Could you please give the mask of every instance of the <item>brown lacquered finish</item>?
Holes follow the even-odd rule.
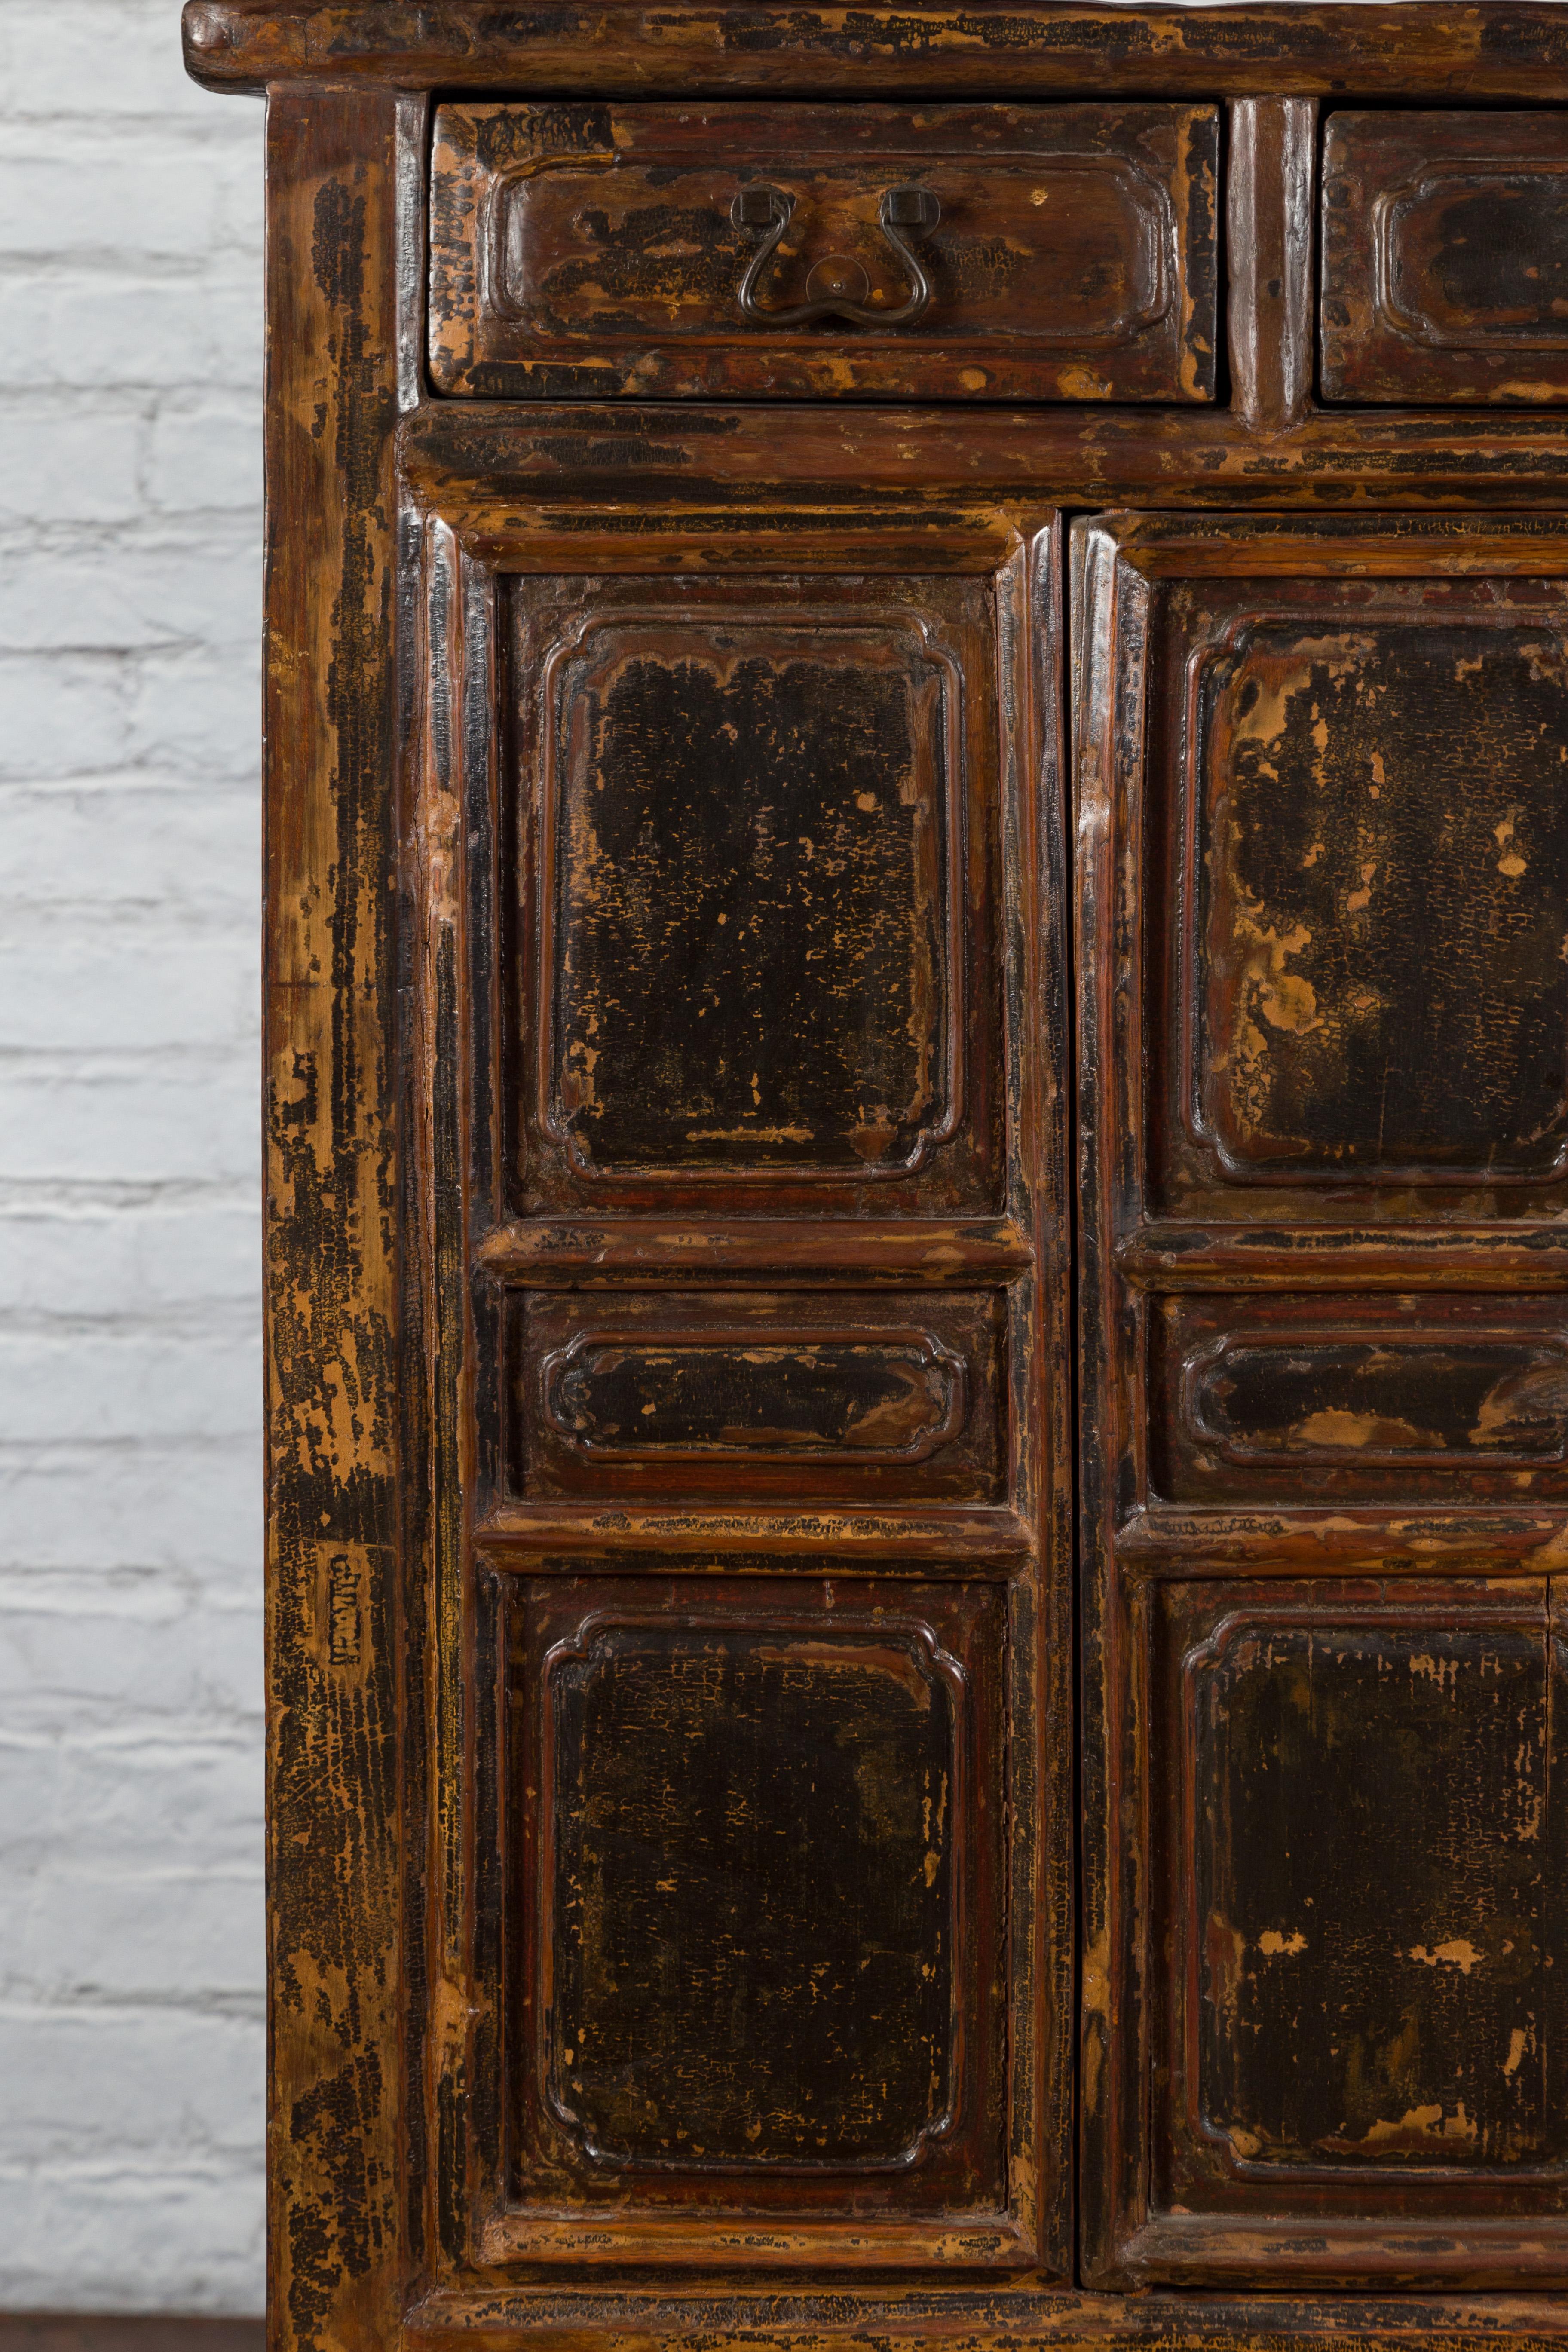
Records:
[[[1563,2344],[1568,2266],[1562,1578],[1568,1553],[1568,461],[1555,409],[1555,169],[1568,34],[1552,6],[805,8],[194,0],[185,44],[201,79],[270,91],[268,1057],[272,2334],[276,2352],[1137,2346],[1200,2352]]]
[[[432,191],[431,367],[438,389],[494,397],[595,395],[1212,400],[1215,380],[1217,110],[1165,105],[894,109],[861,105],[599,106],[444,105],[437,114]],[[889,191],[913,188],[934,201],[935,225],[890,238],[883,219]],[[742,292],[772,208],[786,217],[748,297]],[[900,322],[911,292],[910,241],[931,286],[919,317]]]

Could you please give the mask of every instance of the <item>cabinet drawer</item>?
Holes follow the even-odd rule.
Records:
[[[1323,177],[1322,390],[1330,401],[1546,403],[1568,400],[1568,113],[1347,112],[1331,117],[1326,132]]]
[[[1205,401],[1214,398],[1216,334],[1216,110],[1168,104],[905,109],[855,105],[604,106],[463,103],[438,110],[432,171],[431,371],[440,391],[492,397],[814,396]]]

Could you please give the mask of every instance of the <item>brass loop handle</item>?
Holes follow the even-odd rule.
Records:
[[[741,281],[737,299],[743,317],[752,323],[774,327],[805,325],[827,320],[887,329],[910,325],[923,315],[931,299],[932,287],[911,241],[934,230],[941,217],[940,201],[930,190],[910,184],[884,190],[878,217],[882,232],[902,257],[910,279],[910,294],[896,310],[879,310],[855,297],[867,289],[865,273],[854,261],[833,256],[815,267],[807,281],[807,296],[820,284],[821,296],[794,305],[768,307],[756,299],[756,285],[784,236],[795,206],[795,195],[770,184],[753,184],[738,191],[731,207],[732,225],[742,233],[761,237]]]

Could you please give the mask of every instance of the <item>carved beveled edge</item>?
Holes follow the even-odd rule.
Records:
[[[1559,1220],[1454,1221],[1420,1225],[1257,1223],[1215,1225],[1172,1220],[1142,1221],[1121,1235],[1113,1247],[1114,1264],[1123,1281],[1157,1295],[1222,1291],[1322,1291],[1342,1289],[1405,1291],[1568,1290],[1568,1223]]]
[[[1044,181],[1076,175],[1122,185],[1136,226],[1137,265],[1102,327],[1053,325],[1021,331],[1000,315],[995,325],[939,339],[943,353],[997,348],[1025,355],[1058,345],[1096,352],[1131,345],[1165,320],[1174,304],[1181,274],[1181,227],[1168,179],[1130,155],[1016,145],[985,149],[987,175],[1013,169]],[[560,148],[497,167],[467,159],[439,180],[471,179],[476,192],[461,202],[458,230],[442,240],[474,307],[468,332],[486,316],[517,327],[528,319],[531,305],[514,275],[510,231],[516,194],[551,172],[703,170],[710,178],[722,172],[707,143],[681,137],[691,118],[679,108],[665,107],[658,125],[639,118],[637,147]],[[928,173],[946,163],[973,163],[960,140],[943,145],[930,113],[912,119],[909,109],[854,103],[855,122],[829,127],[820,105],[812,110],[812,138],[789,152],[787,170],[804,179],[826,170],[842,179],[847,163],[861,163],[867,178],[914,160]],[[756,346],[755,326],[773,322],[738,312],[727,330],[709,322],[687,327],[636,325],[616,330],[616,341],[711,340],[732,332],[742,348]],[[553,351],[580,340],[585,364],[600,364],[607,331],[590,320],[541,338]],[[851,141],[868,130],[866,117],[910,121],[909,139],[858,153]],[[444,391],[457,392],[475,362],[453,370],[434,340],[431,356]],[[436,120],[437,142],[456,114],[471,116],[473,107],[442,106]],[[754,125],[743,105],[728,126],[739,141]],[[484,102],[487,112],[530,110],[528,100]],[[931,339],[912,331],[884,347],[921,347]],[[756,166],[744,147],[736,148],[736,169]],[[780,112],[799,115],[799,105],[785,101]],[[780,359],[800,346],[786,338]],[[1176,117],[1173,129],[1191,129],[1191,122]]]
[[[709,1606],[662,1617],[634,1610],[595,1609],[550,1647],[541,1664],[539,1686],[542,1737],[537,1901],[540,1919],[553,1927],[556,1866],[556,1686],[563,1667],[591,1664],[614,1635],[624,1633],[679,1641],[748,1634],[763,1644],[832,1651],[871,1665],[891,1651],[903,1659],[927,1689],[945,1697],[948,1748],[949,1895],[946,1924],[950,1970],[946,2104],[891,2158],[854,2161],[639,2157],[602,2146],[572,2106],[557,2069],[554,2044],[546,2042],[539,2052],[542,2095],[557,2121],[577,2142],[589,2161],[626,2173],[694,2174],[741,2179],[882,2177],[910,2173],[954,2132],[962,2111],[965,2061],[963,1998],[968,1893],[963,1843],[969,1791],[968,1676],[931,1624],[921,1618],[841,1611],[772,1612],[765,1619],[726,1612],[721,1591]],[[552,2021],[555,2015],[552,1932],[541,1933],[541,2014]],[[522,2216],[496,2216],[491,2227],[500,2224]],[[582,2220],[603,2222],[603,2215],[589,2212]]]
[[[541,867],[537,913],[536,1117],[573,1175],[584,1185],[644,1187],[656,1183],[789,1185],[900,1181],[915,1174],[962,1131],[964,1112],[965,902],[969,755],[963,666],[932,618],[914,605],[737,608],[717,585],[710,595],[679,605],[605,607],[580,612],[563,635],[550,645],[540,666],[542,709]],[[859,645],[875,651],[903,643],[939,682],[942,761],[931,796],[942,813],[935,832],[942,866],[940,965],[943,984],[938,1028],[941,1067],[923,1117],[901,1157],[781,1162],[707,1160],[672,1165],[597,1162],[585,1153],[563,1101],[564,1073],[559,1032],[557,934],[567,937],[558,862],[563,802],[561,732],[566,697],[560,677],[568,661],[588,662],[588,641],[623,632],[644,639],[679,623],[690,630],[689,663],[710,648],[700,631],[721,635],[756,630],[771,644],[797,635],[826,663],[825,645]],[[614,655],[605,650],[588,679],[598,680]]]
[[[1318,1633],[1331,1640],[1367,1632],[1437,1636],[1468,1631],[1535,1633],[1544,1695],[1550,1671],[1539,1643],[1549,1622],[1546,1580],[1537,1578],[1505,1597],[1493,1587],[1447,1581],[1440,1594],[1396,1606],[1355,1600],[1336,1605],[1329,1601],[1227,1607],[1182,1656],[1180,1781],[1184,1853],[1194,1878],[1203,1803],[1214,1795],[1214,1781],[1200,1772],[1200,1714],[1205,1677],[1223,1671],[1233,1652],[1254,1636],[1268,1645],[1280,1634]],[[1461,2182],[1542,2184],[1563,2178],[1562,2163],[1513,2168],[1432,2163],[1401,2165],[1396,2173],[1376,2163],[1268,2162],[1246,2156],[1200,2103],[1199,2002],[1189,1992],[1202,1982],[1203,1924],[1190,1878],[1185,1918],[1184,2124],[1212,2150],[1231,2179],[1260,2189],[1278,2184],[1381,2184],[1384,2194],[1398,2196],[1405,2185],[1452,2189]],[[1413,2217],[1392,2210],[1384,2219],[1358,2215],[1350,2225],[1393,2236],[1401,2232],[1428,2239],[1443,2221],[1423,2203]],[[1568,2258],[1568,2215],[1515,2216],[1510,2224],[1521,2243],[1557,2234],[1556,2262]],[[1456,2217],[1447,2226],[1461,2242],[1470,2233],[1468,2217]],[[1342,2218],[1326,2221],[1325,2235],[1337,2235]],[[1168,1981],[1173,1990],[1184,1976],[1174,1970]]]
[[[418,7],[384,0],[188,0],[184,25],[187,70],[212,88],[255,89],[273,80],[374,79],[408,89],[523,89],[544,96],[805,92],[994,96],[1001,100],[1072,93],[1220,97],[1286,92],[1355,97],[1511,99],[1542,104],[1568,100],[1568,26],[1552,0],[1396,1],[1394,5],[1239,5],[1131,8],[1047,0],[986,9],[881,0],[846,17],[841,8],[764,0],[738,11],[722,0],[650,10],[639,0],[427,0]]]
[[[538,401],[431,400],[404,419],[397,439],[403,479],[413,502],[451,522],[467,548],[508,569],[581,569],[574,542],[595,529],[616,533],[616,568],[666,569],[666,545],[712,544],[713,558],[741,568],[730,541],[790,550],[792,569],[811,568],[805,513],[818,524],[826,562],[882,567],[918,542],[931,571],[993,571],[1047,519],[1052,503],[1100,507],[1141,566],[1153,566],[1156,527],[1191,541],[1190,562],[1237,505],[1302,504],[1301,524],[1340,532],[1349,570],[1374,560],[1365,537],[1380,532],[1396,559],[1400,528],[1424,532],[1431,520],[1511,537],[1528,571],[1531,529],[1547,551],[1555,515],[1531,520],[1530,509],[1563,504],[1568,462],[1559,412],[1333,408],[1276,425],[1222,408],[978,404],[962,409],[899,404]],[[1331,506],[1363,508],[1370,496],[1402,509],[1439,504],[1442,516],[1333,516]],[[1120,511],[1152,499],[1201,510],[1182,518]],[[1457,500],[1523,509],[1474,519],[1447,512]],[[848,554],[841,533],[866,533]],[[668,539],[654,502],[667,501]]]
[[[1111,543],[1117,562],[1147,580],[1232,578],[1255,583],[1264,602],[1237,619],[1275,616],[1267,601],[1271,579],[1285,575],[1299,577],[1557,576],[1568,572],[1568,515],[1481,512],[1411,515],[1387,509],[1378,512],[1260,515],[1216,512],[1191,516],[1116,510],[1094,517],[1092,527]],[[1568,460],[1560,421],[1556,428],[1566,490]]]
[[[542,1421],[562,1442],[592,1459],[620,1461],[738,1462],[781,1461],[850,1465],[914,1464],[927,1460],[959,1433],[968,1414],[965,1363],[933,1333],[920,1327],[893,1328],[792,1326],[785,1319],[778,1324],[660,1329],[656,1326],[586,1325],[544,1358],[538,1371]],[[848,1349],[866,1356],[898,1357],[936,1379],[937,1395],[926,1391],[931,1410],[914,1436],[899,1445],[873,1446],[835,1444],[828,1436],[771,1446],[742,1435],[728,1443],[662,1443],[651,1437],[637,1444],[635,1432],[616,1440],[597,1439],[566,1417],[565,1384],[605,1349],[644,1357],[700,1354],[796,1355],[821,1348]]]
[[[847,1573],[896,1571],[907,1562],[952,1562],[969,1573],[1026,1571],[1035,1558],[1038,1538],[1034,1525],[1006,1507],[964,1506],[921,1509],[750,1509],[667,1505],[608,1506],[596,1503],[508,1501],[477,1522],[473,1539],[478,1556],[498,1570],[537,1574],[550,1554],[561,1554],[575,1573],[584,1555],[634,1569],[656,1555],[662,1573],[688,1563],[700,1573],[703,1554],[763,1556],[777,1569],[820,1576],[824,1559],[839,1556]]]
[[[1226,325],[1231,371],[1233,415],[1246,426],[1278,429],[1299,422],[1313,406],[1315,301],[1313,257],[1318,105],[1310,96],[1232,99],[1229,108],[1229,151],[1224,192],[1228,272]]]
[[[1308,2325],[1301,2311],[1242,2284],[1230,2294],[1146,2291],[1134,2296],[1053,2288],[1022,2277],[1016,2281],[896,2290],[863,2286],[835,2294],[830,2302],[810,2292],[552,2285],[432,2293],[410,2310],[404,2323],[404,2339],[425,2352],[468,2352],[479,2336],[567,2341],[590,2352],[661,2352],[672,2343],[697,2343],[735,2352],[851,2352],[869,2342],[895,2352],[962,2341],[967,2352],[1018,2352],[1022,2345],[1058,2346],[1068,2352],[1092,2346],[1164,2352],[1365,2352],[1384,2346],[1421,2352],[1552,2352],[1568,2340],[1568,2299],[1554,2294],[1346,2295],[1314,2309]]]
[[[1130,1587],[1164,1580],[1207,1580],[1242,1577],[1267,1580],[1370,1574],[1405,1577],[1470,1572],[1510,1579],[1560,1575],[1568,1569],[1568,1507],[1511,1507],[1473,1503],[1460,1506],[1201,1507],[1152,1503],[1132,1509],[1113,1531],[1116,1558]]]
[[[1371,234],[1373,272],[1373,310],[1386,333],[1441,352],[1568,351],[1568,320],[1562,320],[1555,332],[1530,331],[1518,333],[1477,320],[1468,331],[1442,327],[1427,309],[1406,306],[1399,292],[1395,240],[1413,209],[1442,192],[1445,183],[1465,179],[1473,184],[1568,178],[1568,153],[1559,160],[1522,159],[1510,164],[1503,155],[1466,157],[1447,154],[1417,168],[1390,187],[1379,189],[1373,203]]]
[[[1492,2352],[1515,2352],[1540,2340],[1533,2332],[1541,2324],[1529,2306],[1529,2289],[1559,2289],[1568,2279],[1568,2235],[1561,2216],[1551,2213],[1502,2221],[1450,2210],[1407,2220],[1357,2221],[1313,2216],[1301,2227],[1266,2214],[1163,2212],[1145,2220],[1122,2242],[1119,2252],[1127,2273],[1141,2287],[1191,2281],[1195,2288],[1215,2293],[1229,2282],[1241,2295],[1271,2285],[1285,2303],[1331,2292],[1336,2315],[1342,2308],[1349,2331],[1359,2298],[1416,2275],[1432,2293],[1432,2282],[1445,2273],[1472,2291],[1494,2287],[1498,2309]],[[1373,2336],[1357,2337],[1357,2349],[1404,2341],[1400,2332],[1379,2324]],[[1296,2350],[1313,2340],[1310,2334],[1289,2339]],[[1522,2308],[1523,2323],[1515,2334],[1511,2314]],[[1350,2352],[1344,2336],[1323,2339]],[[1468,2338],[1436,2338],[1446,2349]]]
[[[981,2209],[966,2214],[880,2220],[862,2217],[821,2221],[625,2216],[593,2208],[574,2215],[502,2213],[488,2221],[479,2235],[479,2262],[488,2264],[560,2264],[581,2272],[607,2263],[706,2272],[834,2273],[833,2300],[840,2305],[853,2298],[852,2278],[858,2271],[1015,2271],[1030,2269],[1038,2258],[1034,2235],[1009,2211]],[[627,2337],[618,2326],[605,2336],[605,2352],[626,2352]],[[649,2339],[649,2352],[668,2352],[679,2334]],[[785,2340],[800,2352],[797,2336]]]
[[[520,1220],[492,1228],[473,1252],[477,1268],[494,1280],[532,1288],[591,1285],[669,1287],[708,1276],[780,1284],[840,1282],[855,1285],[965,1286],[1015,1280],[1036,1265],[1037,1250],[1023,1228],[1007,1219],[976,1221],[746,1219],[703,1223],[682,1218],[619,1217],[601,1223],[569,1216]],[[1567,1231],[1562,1236],[1568,1270]]]

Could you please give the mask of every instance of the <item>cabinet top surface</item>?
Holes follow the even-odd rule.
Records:
[[[524,90],[535,96],[864,93],[1017,98],[1093,92],[1218,97],[1287,91],[1349,99],[1398,96],[1461,103],[1545,103],[1568,100],[1568,8],[1558,0],[1476,0],[1465,6],[1436,0],[1334,0],[1315,6],[1285,0],[1223,6],[1079,6],[1071,0],[898,0],[802,6],[793,0],[187,0],[184,18],[186,66],[208,87],[249,89],[298,79],[377,80],[409,89]]]

